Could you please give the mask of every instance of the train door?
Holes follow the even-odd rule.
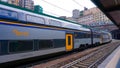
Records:
[[[66,51],[71,51],[73,48],[73,34],[66,34]]]

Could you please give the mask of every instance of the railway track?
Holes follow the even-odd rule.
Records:
[[[109,54],[115,49],[117,49],[115,48],[119,46],[119,43],[118,45],[114,45],[114,42],[112,45],[106,46],[99,49],[94,52],[91,53],[76,60],[65,65],[60,67],[61,68],[97,68],[97,67]]]
[[[43,61],[32,63],[18,67],[16,68],[96,68],[109,54],[120,45],[119,41],[115,42],[111,42],[111,43],[100,46],[93,48],[87,49],[83,51],[79,52],[76,52],[72,54],[68,55],[60,56],[62,57],[53,58],[49,60],[46,59],[44,63],[44,61],[42,62]]]
[[[111,42],[111,43],[100,46],[93,48],[91,48],[87,50],[81,52],[75,53],[77,54],[72,54],[68,56],[60,58],[57,59],[49,62],[33,66],[31,67],[34,68],[95,68],[110,54],[112,54],[110,53],[114,51],[113,50],[117,48],[120,44],[120,42],[118,41],[115,41]]]

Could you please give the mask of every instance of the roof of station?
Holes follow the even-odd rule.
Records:
[[[105,13],[106,16],[110,19],[111,19],[111,20],[120,30],[120,0],[92,0],[94,4],[96,4],[97,7],[101,9],[100,10],[104,11],[102,12]]]

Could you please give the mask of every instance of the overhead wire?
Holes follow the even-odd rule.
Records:
[[[84,8],[86,8],[86,7],[80,4],[75,0],[72,0],[73,2],[80,6]]]
[[[71,12],[67,10],[56,5],[44,0],[41,0],[48,4],[52,6],[60,9],[71,14]],[[84,8],[86,8],[86,7],[80,4],[75,0],[72,0],[73,2],[80,6]],[[49,14],[53,14],[57,16],[61,16],[54,13],[46,11],[45,12],[51,13]]]
[[[54,13],[47,11],[43,10],[46,12],[52,14],[56,16],[61,16]]]
[[[44,0],[41,0],[47,3],[52,6],[56,7],[62,10],[71,14],[71,12],[67,10],[56,5],[51,3]]]

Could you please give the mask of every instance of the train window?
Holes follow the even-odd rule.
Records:
[[[87,38],[91,37],[90,36],[90,34],[87,34]]]
[[[27,15],[27,22],[31,22],[40,24],[44,24],[45,22],[44,18],[31,15]]]
[[[20,40],[16,41],[9,41],[9,52],[17,52],[26,51],[33,50],[33,41],[31,40]]]
[[[80,32],[76,32],[75,34],[75,38],[78,39],[83,38],[84,34]]]
[[[0,43],[0,55],[2,51],[1,50],[2,50],[1,47],[1,41]]]
[[[53,20],[49,20],[50,25],[57,26],[62,26],[62,23],[58,21]]]
[[[99,38],[99,35],[95,34],[94,35],[95,38]]]
[[[82,38],[85,38],[85,33],[82,33]]]
[[[17,12],[5,9],[0,8],[0,17],[10,19],[15,20],[19,19],[16,17],[18,17]]]
[[[43,49],[52,48],[53,46],[53,41],[51,40],[40,40],[39,43],[39,49]]]
[[[86,38],[88,38],[88,34],[86,34]]]
[[[71,45],[71,36],[68,36],[68,45]]]
[[[0,46],[1,50],[0,48],[1,54],[7,54],[8,52],[8,41],[6,40],[0,40]]]
[[[55,48],[60,47],[64,47],[65,45],[65,39],[56,39],[52,40],[54,41],[54,46]]]

